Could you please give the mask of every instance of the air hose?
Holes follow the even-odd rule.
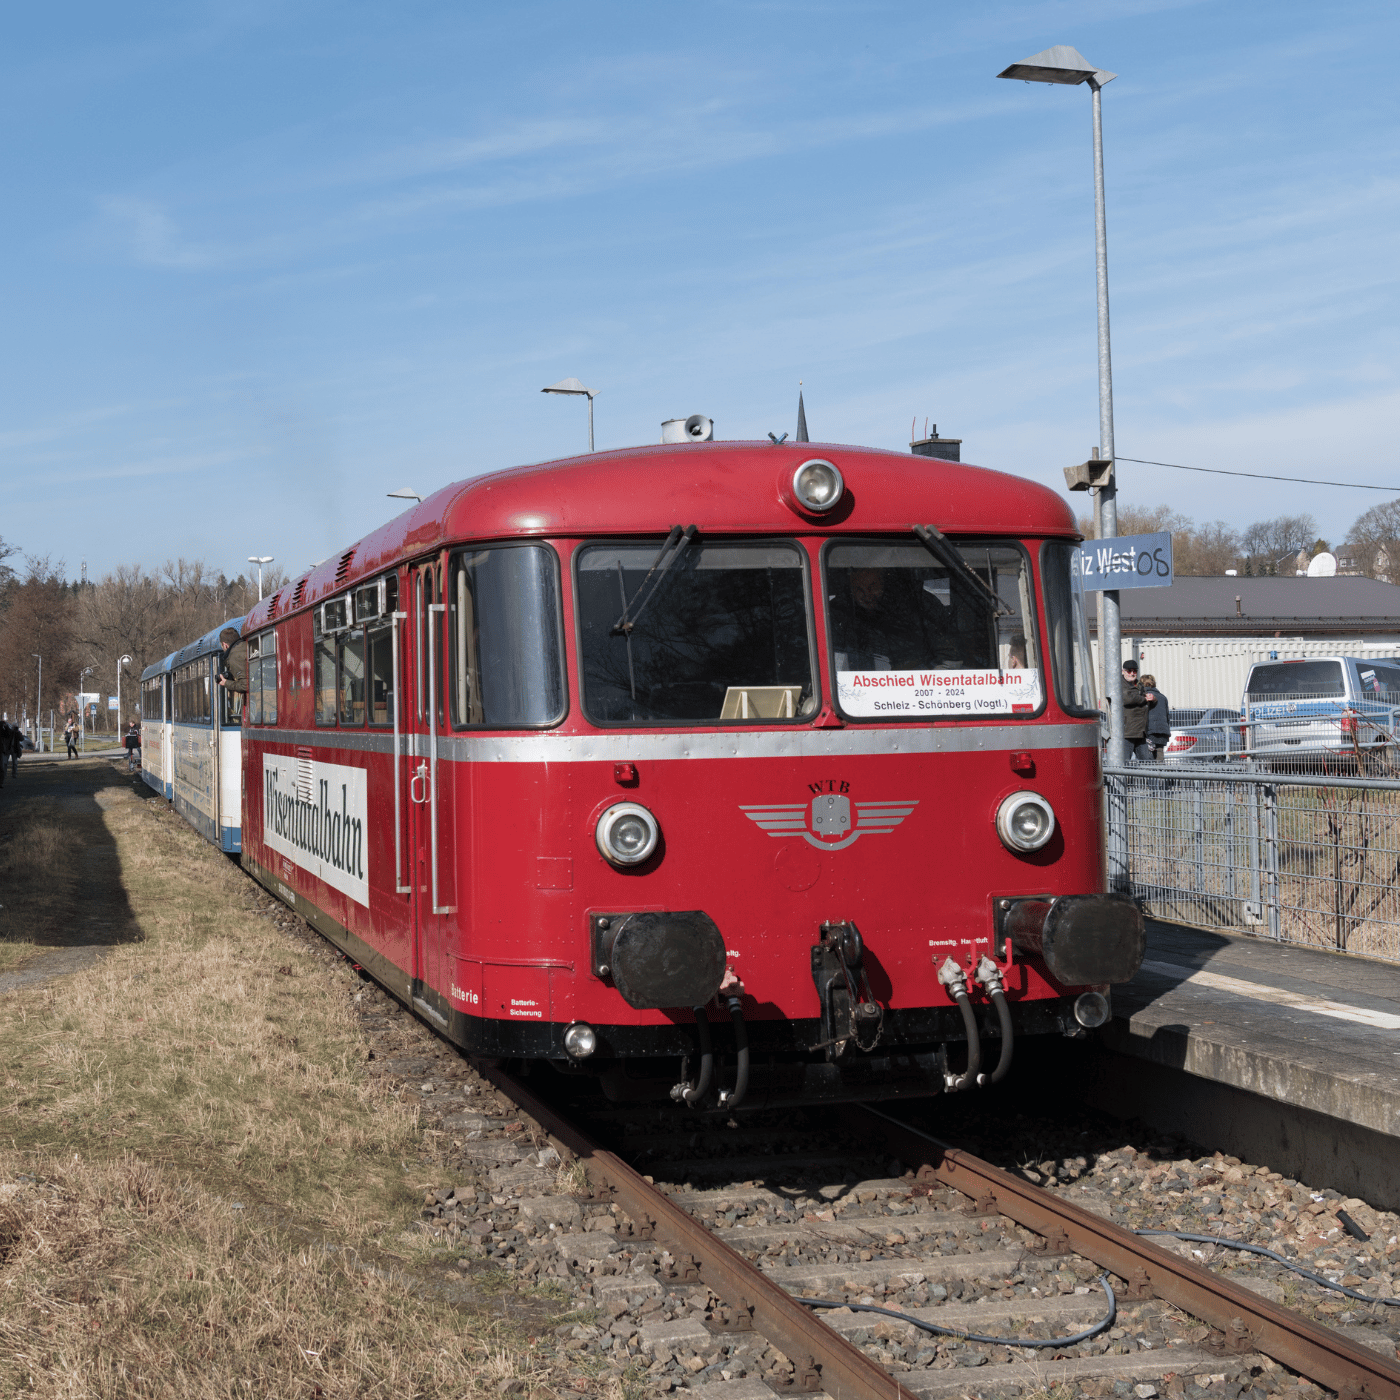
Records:
[[[736,1049],[736,1076],[733,1091],[720,1091],[718,1106],[723,1109],[737,1108],[747,1094],[750,1066],[750,1052],[746,1026],[743,1015],[741,998],[737,995],[731,995],[726,999],[729,1012],[734,1025]]]

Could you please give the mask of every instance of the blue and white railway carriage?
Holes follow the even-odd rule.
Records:
[[[216,679],[221,651],[218,634],[228,626],[241,630],[245,619],[240,617],[220,625],[173,656],[171,670],[171,797],[178,812],[207,839],[229,853],[241,852],[241,754],[242,696],[218,686]]]
[[[173,653],[143,671],[141,681],[142,751],[142,773],[144,781],[167,800],[172,800],[171,723],[171,672],[175,654]]]

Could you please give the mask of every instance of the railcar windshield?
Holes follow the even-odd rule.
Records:
[[[576,568],[584,709],[591,720],[603,723],[745,723],[808,719],[817,709],[805,554],[793,543],[768,541],[749,543],[690,541],[673,534],[668,547],[660,541],[586,546],[578,551]]]
[[[851,718],[911,719],[999,714],[1027,717],[1042,709],[1043,694],[1029,559],[1015,542],[947,542],[942,557],[923,544],[886,541],[831,542],[824,552],[825,586],[838,705]]]

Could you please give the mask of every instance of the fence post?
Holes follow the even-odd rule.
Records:
[[[1194,857],[1196,872],[1196,888],[1199,896],[1205,896],[1204,824],[1204,802],[1203,783],[1199,781],[1193,784],[1193,835]]]
[[[1105,815],[1107,823],[1107,882],[1109,892],[1132,895],[1128,856],[1129,836],[1127,828],[1128,808],[1126,797],[1127,780],[1116,775],[1105,775]]]
[[[1278,789],[1272,784],[1264,785],[1263,796],[1265,811],[1265,895],[1267,920],[1269,935],[1277,941],[1282,940],[1279,879],[1279,830]]]

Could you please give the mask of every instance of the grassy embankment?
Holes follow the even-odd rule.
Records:
[[[425,1161],[415,1113],[368,1079],[350,1008],[356,980],[347,966],[274,927],[258,910],[258,893],[237,869],[107,762],[92,760],[30,772],[0,796],[0,957],[82,941],[85,926],[110,948],[98,962],[49,984],[0,994],[0,1395],[117,1397],[264,1396],[469,1396],[493,1392],[505,1377],[535,1378],[543,1365],[522,1324],[502,1323],[487,1288],[447,1287],[445,1254],[408,1229],[433,1171]],[[542,1295],[532,1307],[535,1328],[548,1323],[558,1305]]]

